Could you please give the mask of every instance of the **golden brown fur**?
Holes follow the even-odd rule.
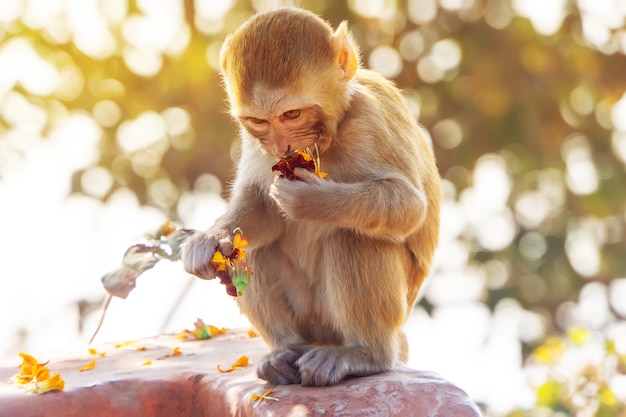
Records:
[[[234,228],[240,227],[250,240],[249,260],[255,268],[246,293],[237,299],[240,307],[273,350],[258,369],[259,376],[276,384],[333,385],[348,377],[387,371],[397,360],[407,361],[406,340],[400,328],[412,309],[422,282],[428,273],[439,233],[440,182],[433,155],[397,89],[380,75],[358,67],[358,54],[344,24],[335,32],[315,15],[298,9],[281,9],[255,16],[226,41],[222,51],[222,67],[233,116],[241,122],[242,151],[227,213],[208,231],[196,235],[186,244],[183,259],[186,270],[207,280],[216,276],[209,262],[217,241],[230,242]],[[298,172],[303,181],[279,179],[270,168],[287,151],[316,145],[320,148],[322,170],[329,174],[325,181],[306,171]],[[298,109],[293,121],[288,111]]]

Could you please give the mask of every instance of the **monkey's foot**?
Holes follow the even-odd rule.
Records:
[[[280,385],[297,384],[301,383],[299,372],[296,362],[301,357],[302,353],[292,349],[287,348],[285,349],[276,350],[269,354],[259,366],[257,370],[257,375],[270,383]]]
[[[390,366],[385,366],[374,362],[371,356],[366,350],[347,347],[328,347],[321,346],[313,348],[304,354],[300,358],[297,363],[300,373],[301,384],[304,386],[328,386],[338,384],[348,376],[364,376],[382,372],[390,368]]]

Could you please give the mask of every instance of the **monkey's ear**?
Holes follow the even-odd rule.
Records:
[[[342,78],[343,81],[349,81],[354,77],[359,65],[358,56],[358,52],[350,36],[346,21],[343,21],[338,27],[332,38],[332,43],[336,58],[339,65],[344,74]]]
[[[226,69],[226,55],[228,48],[230,42],[232,38],[232,34],[227,36],[222,45],[220,51],[220,56],[219,56],[221,68],[225,71]]]

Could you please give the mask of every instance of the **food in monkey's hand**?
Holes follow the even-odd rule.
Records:
[[[314,173],[317,176],[322,179],[326,178],[328,174],[320,170],[320,159],[316,149],[316,156],[307,148],[304,150],[296,150],[280,160],[272,167],[272,171],[278,171],[280,178],[286,178],[292,180],[302,180],[293,172],[297,168],[302,168]]]
[[[242,296],[249,282],[249,278],[252,274],[252,266],[246,265],[246,252],[243,248],[248,245],[249,240],[243,236],[241,229],[237,228],[234,233],[232,252],[227,257],[223,252],[219,244],[215,247],[215,252],[211,260],[211,263],[216,272],[221,284],[226,286],[226,292],[230,295],[234,297]]]

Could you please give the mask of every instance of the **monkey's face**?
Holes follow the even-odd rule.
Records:
[[[291,152],[298,149],[313,148],[319,141],[323,127],[322,118],[322,113],[317,106],[307,107],[299,107],[296,102],[293,107],[287,107],[272,113],[256,111],[250,108],[240,113],[239,120],[247,131],[259,141],[265,151],[278,159],[282,158]]]
[[[224,83],[231,106],[231,114],[240,121],[249,134],[258,139],[264,150],[270,155],[280,159],[292,150],[317,147],[321,155],[328,149],[335,135],[337,126],[349,106],[350,96],[348,87],[358,68],[358,56],[347,32],[345,23],[340,25],[336,32],[323,20],[309,12],[287,8],[256,15],[225,40],[220,53],[220,61]]]

